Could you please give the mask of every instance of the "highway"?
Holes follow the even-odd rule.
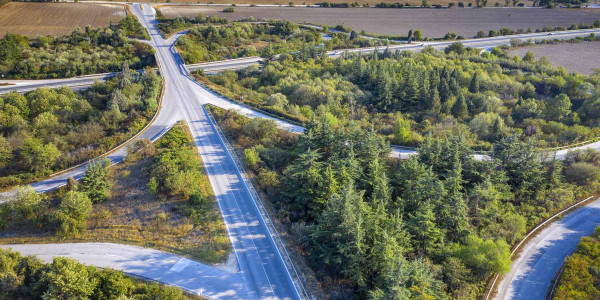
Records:
[[[230,107],[234,104],[220,98],[198,85],[189,75],[187,70],[173,44],[179,36],[176,35],[165,41],[155,27],[156,22],[153,9],[148,5],[141,7],[137,4],[132,6],[132,11],[149,31],[151,38],[150,44],[156,49],[156,56],[165,85],[164,95],[161,108],[153,124],[138,137],[155,140],[177,121],[182,119],[188,122],[194,142],[203,161],[220,208],[233,246],[240,274],[244,279],[245,289],[243,294],[222,295],[222,290],[227,288],[228,282],[201,282],[197,290],[210,295],[221,295],[217,298],[250,299],[297,299],[301,298],[289,271],[265,221],[240,174],[230,154],[226,149],[221,138],[207,116],[203,104],[213,103],[223,107]],[[59,175],[31,185],[38,192],[44,192],[64,185],[68,177],[80,178],[85,170],[85,164]],[[122,148],[107,156],[114,163],[122,161],[127,151]],[[300,127],[278,121],[282,127],[292,131],[302,131]],[[269,117],[242,107],[239,110],[256,117]],[[29,254],[47,254],[46,248],[34,247]]]
[[[511,271],[504,276],[498,287],[498,291],[494,299],[503,300],[544,300],[552,280],[561,267],[565,258],[573,252],[581,237],[587,236],[593,233],[595,228],[600,222],[600,199],[597,199],[580,208],[579,208],[550,225],[525,244],[518,257],[511,265]]]
[[[152,125],[138,137],[155,140],[178,120],[186,120],[193,135],[195,144],[203,160],[229,233],[239,268],[239,273],[245,284],[244,289],[227,289],[228,282],[201,281],[189,290],[220,298],[258,298],[299,299],[301,295],[264,219],[241,176],[229,152],[203,109],[204,104],[211,104],[227,109],[234,109],[249,117],[270,117],[238,104],[225,100],[202,87],[189,76],[189,70],[197,66],[185,66],[174,46],[174,42],[181,35],[176,35],[165,41],[154,26],[156,22],[153,9],[148,5],[141,6],[132,4],[132,10],[151,34],[150,44],[157,50],[156,55],[161,75],[165,81],[165,93],[161,109]],[[510,43],[510,39],[517,37],[522,39],[571,38],[578,36],[586,36],[593,32],[600,33],[599,29],[554,33],[551,37],[544,33],[461,41],[466,45],[485,48]],[[65,184],[68,177],[80,178],[85,170],[85,164],[46,180],[31,185],[37,192],[44,192]],[[234,68],[240,68],[259,62],[260,58],[249,58],[233,61],[208,63],[201,67],[211,68],[215,71]],[[90,250],[55,251],[46,247],[28,247],[27,254],[64,255],[77,257],[78,253]],[[114,163],[122,161],[125,156],[125,149],[121,148],[107,156]],[[302,132],[304,128],[275,119],[281,128],[294,132]],[[424,47],[418,45],[397,45],[389,48],[396,50],[408,50],[419,51]],[[394,150],[393,156],[402,157],[416,154],[414,150]],[[36,84],[53,87],[66,81],[62,80],[54,80]],[[429,42],[432,47],[443,48],[452,42]],[[66,83],[79,85],[91,77],[73,79]],[[99,258],[87,260],[91,264],[111,264]],[[32,84],[14,82],[17,88],[33,88]],[[328,55],[335,57],[341,55],[343,51],[328,51]],[[353,49],[348,51],[365,53],[376,49]],[[145,276],[143,269],[140,276],[155,279],[151,276]],[[188,274],[187,269],[183,267],[182,272]],[[159,278],[158,281],[169,283]],[[570,239],[566,241],[574,245]]]

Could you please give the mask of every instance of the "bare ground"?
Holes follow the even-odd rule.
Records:
[[[194,17],[201,12],[206,16],[217,14],[230,20],[236,20],[251,16],[262,19],[285,19],[300,23],[309,23],[329,25],[343,24],[357,30],[364,30],[369,33],[405,36],[410,29],[420,29],[424,36],[434,38],[442,37],[448,32],[454,31],[466,37],[474,37],[480,29],[486,32],[506,27],[514,30],[531,28],[535,30],[547,26],[568,26],[575,23],[591,24],[600,18],[597,14],[591,13],[586,10],[526,8],[489,8],[481,9],[465,8],[443,9],[391,9],[369,8],[317,8],[295,7],[235,7],[235,13],[222,13],[224,6],[172,5],[159,7],[160,11],[167,17],[185,16]]]
[[[78,27],[82,29],[89,25],[94,28],[108,26],[111,22],[117,22],[126,16],[124,5],[112,4],[68,3],[44,3],[22,2],[11,2],[0,8],[0,37],[2,37],[7,33],[12,33],[29,36],[46,35],[62,35],[71,33],[74,29]]]
[[[524,56],[527,51],[531,51],[535,56],[538,59],[545,56],[555,67],[563,66],[569,72],[576,72],[588,75],[594,73],[594,69],[600,69],[600,60],[598,56],[600,52],[600,41],[594,42],[564,43],[552,44],[518,48],[511,50],[509,54],[513,55]]]

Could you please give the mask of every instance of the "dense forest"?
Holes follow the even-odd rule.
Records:
[[[35,257],[23,257],[20,253],[9,250],[0,249],[0,282],[1,290],[0,299],[22,299],[26,300],[49,299],[137,299],[141,300],[162,299],[169,300],[198,299],[194,297],[184,295],[181,289],[132,279],[120,272],[109,269],[99,269],[81,264],[71,259],[60,257],[54,258],[52,263],[46,264]]]
[[[493,274],[507,272],[510,264],[509,247],[521,239],[526,231],[561,208],[599,189],[600,154],[592,150],[571,153],[564,162],[549,158],[539,160],[541,154],[532,140],[523,141],[514,133],[495,141],[490,160],[475,160],[465,136],[449,134],[445,137],[426,136],[418,149],[420,155],[403,162],[388,158],[390,150],[385,140],[372,129],[363,130],[357,121],[333,118],[329,113],[319,114],[312,118],[300,136],[278,130],[273,120],[247,119],[233,112],[214,109],[218,122],[236,146],[260,188],[276,208],[278,218],[287,225],[301,253],[305,253],[323,287],[334,298],[355,297],[375,299],[473,299],[485,291],[485,284]]]
[[[523,139],[533,139],[542,147],[564,145],[587,140],[599,135],[600,74],[589,76],[567,73],[561,68],[552,68],[545,58],[537,60],[530,51],[525,57],[509,57],[500,49],[479,55],[479,50],[465,48],[459,43],[454,43],[443,52],[426,49],[420,53],[384,51],[376,55],[347,55],[339,59],[319,56],[312,58],[301,53],[280,55],[279,60],[265,63],[261,69],[254,67],[235,72],[231,71],[199,79],[234,99],[242,98],[244,102],[290,119],[305,123],[317,114],[327,114],[338,126],[355,119],[364,129],[374,125],[376,132],[395,144],[417,147],[429,133],[438,138],[452,134],[464,136],[466,142],[477,150],[491,150],[491,146],[506,137],[516,135]]]
[[[270,21],[257,23],[241,23],[235,22],[226,26],[204,25],[194,27],[177,41],[179,51],[186,63],[197,63],[201,62],[252,56],[260,56],[266,58],[272,58],[278,54],[298,51],[304,53],[310,52],[312,55],[323,54],[325,50],[355,48],[390,44],[389,42],[375,39],[367,39],[359,37],[356,33],[352,35],[340,32],[328,34],[329,38],[325,40],[318,31],[311,29],[300,29],[297,24],[287,21]]]
[[[77,29],[67,36],[56,37],[46,36],[40,36],[33,38],[12,34],[6,34],[0,41],[0,74],[4,75],[4,79],[28,79],[61,78],[108,72],[119,71],[125,62],[131,69],[142,69],[147,66],[155,66],[154,51],[149,45],[128,39],[128,37],[143,38],[148,38],[147,32],[134,17],[128,16],[116,25],[105,28],[92,29],[89,25],[83,30]]]
[[[161,82],[160,77],[151,69],[144,70],[142,74],[129,70],[127,64],[123,64],[123,71],[105,82],[97,81],[88,89],[76,92],[66,87],[54,89],[42,88],[23,94],[13,92],[0,96],[0,188],[29,181],[69,167],[99,155],[116,146],[142,129],[157,109]]]
[[[600,227],[597,227],[595,231],[591,236],[582,238],[575,251],[572,255],[566,258],[563,271],[558,279],[558,283],[555,288],[552,299],[558,300],[575,299],[596,299],[600,297],[600,288],[598,285],[598,279],[600,267]]]

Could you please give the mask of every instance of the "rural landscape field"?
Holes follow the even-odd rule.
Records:
[[[600,5],[582,0],[489,1],[411,0],[405,4],[390,0],[347,3],[342,0],[280,3],[275,0],[239,0],[143,2],[28,2],[0,0],[0,299],[48,300],[147,299],[173,300],[228,299],[336,300],[349,299],[390,300],[588,300],[600,296],[600,63]]]
[[[112,22],[117,22],[126,16],[126,11],[124,6],[118,4],[52,3],[11,2],[0,7],[0,37],[7,33],[11,33],[31,36],[42,35],[61,35],[68,34],[76,28],[84,29],[88,24],[94,28],[107,26]]]
[[[472,8],[438,9],[390,9],[368,8],[323,8],[259,7],[235,7],[234,13],[222,13],[223,7],[201,6],[186,6],[182,5],[172,6],[159,6],[160,11],[169,18],[180,16],[194,17],[200,13],[208,16],[216,14],[229,20],[235,20],[250,17],[261,19],[283,19],[301,23],[308,23],[335,26],[341,24],[358,31],[364,30],[368,33],[388,35],[406,35],[409,30],[420,29],[425,37],[436,38],[442,37],[449,32],[454,32],[465,37],[474,37],[480,29],[487,33],[490,30],[498,30],[504,26],[513,30],[524,29],[541,29],[547,26],[563,26],[567,27],[573,24],[592,24],[600,17],[581,10],[563,10],[508,8],[494,8],[476,9]]]
[[[541,45],[530,47],[525,47],[514,49],[510,51],[510,55],[524,56],[529,50],[537,57],[545,57],[555,66],[563,66],[569,72],[577,72],[583,74],[589,75],[593,74],[596,69],[600,69],[600,60],[598,56],[600,52],[600,42],[585,42],[581,43],[568,43]],[[577,57],[577,59],[573,59],[573,57]]]

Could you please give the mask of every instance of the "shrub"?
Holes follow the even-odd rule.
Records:
[[[63,196],[59,208],[56,214],[57,219],[60,221],[60,227],[58,231],[59,235],[68,235],[80,233],[85,227],[88,216],[92,208],[92,202],[84,192],[70,191]]]

